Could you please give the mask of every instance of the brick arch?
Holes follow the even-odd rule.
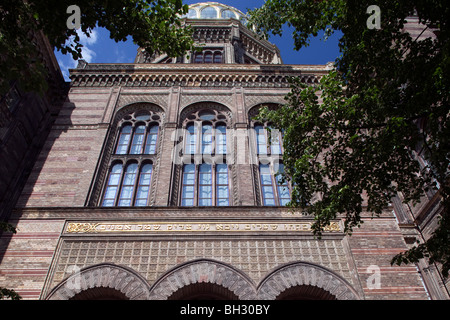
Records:
[[[314,264],[306,262],[292,262],[279,267],[268,274],[260,283],[257,290],[258,299],[265,300],[274,300],[283,292],[288,289],[298,286],[310,286],[320,288],[327,292],[338,300],[360,300],[359,296],[354,288],[343,278],[327,268]]]
[[[64,280],[53,289],[48,295],[46,300],[68,300],[83,292],[101,287],[105,293],[105,289],[110,289],[110,292],[114,291],[130,300],[147,300],[149,295],[149,286],[146,280],[133,270],[129,268],[108,263],[104,263],[84,268],[73,274]]]
[[[278,102],[260,102],[249,107],[247,113],[248,111],[248,115],[249,121],[252,121],[252,118],[256,116],[259,112],[259,109],[264,106],[268,106],[270,110],[272,110],[280,108],[282,105],[282,103]]]
[[[254,283],[245,273],[227,264],[210,259],[199,259],[184,263],[168,271],[157,280],[150,290],[150,300],[166,300],[175,292],[184,287],[192,284],[205,283],[209,283],[221,286],[229,290],[241,300],[251,300],[256,298],[256,292]]]
[[[199,110],[203,110],[213,109],[225,115],[227,119],[226,120],[227,126],[231,125],[233,121],[233,117],[232,112],[229,107],[222,103],[213,101],[203,101],[201,102],[197,102],[190,104],[186,106],[180,111],[180,115],[179,120],[180,121],[179,125],[182,126],[183,121],[185,120],[188,115]]]
[[[142,111],[148,111],[154,114],[158,114],[163,118],[158,122],[162,123],[164,122],[165,112],[164,108],[158,104],[150,102],[144,101],[135,101],[137,102],[130,103],[120,107],[115,110],[114,118],[112,124],[115,125],[126,115],[131,112]]]

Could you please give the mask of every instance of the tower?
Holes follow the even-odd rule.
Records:
[[[306,84],[315,85],[330,68],[326,65],[284,65],[276,46],[252,33],[245,25],[245,15],[237,9],[214,2],[193,4],[184,22],[193,25],[195,41],[204,45],[201,52],[191,52],[182,57],[170,57],[162,53],[149,56],[140,48],[133,64],[80,64],[72,72],[70,90],[10,219],[19,228],[16,235],[2,238],[3,257],[0,283],[14,287],[24,298],[37,299],[288,299],[427,299],[427,291],[415,266],[390,267],[391,256],[407,248],[391,207],[378,217],[372,219],[370,213],[364,213],[364,225],[349,237],[344,235],[340,218],[332,221],[319,241],[311,232],[312,218],[286,208],[290,195],[290,185],[278,178],[282,169],[282,132],[267,134],[271,124],[254,118],[261,106],[278,107],[290,90],[288,77],[300,77]]]

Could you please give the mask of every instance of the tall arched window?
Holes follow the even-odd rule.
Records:
[[[141,124],[140,124],[136,127],[135,128],[132,143],[130,151],[130,154],[141,154],[143,146],[145,134],[146,132],[145,125]]]
[[[199,167],[198,172],[199,170],[198,197],[198,206],[211,206],[213,199],[213,187],[212,168],[211,164],[202,163]]]
[[[114,143],[115,147],[110,157],[110,169],[107,175],[100,206],[146,206],[150,205],[150,201],[152,177],[158,149],[158,143],[159,139],[161,114],[152,110],[140,110],[122,115],[122,118],[117,121],[117,135]]]
[[[187,127],[186,128],[186,138],[185,153],[188,154],[194,154],[196,153],[197,145],[197,129],[194,123],[189,123]]]
[[[229,188],[229,184],[228,167],[226,164],[217,164],[216,167],[216,205],[219,206],[228,206],[230,202]]]
[[[216,153],[219,154],[223,155],[227,153],[227,145],[226,130],[226,126],[223,124],[218,124],[216,127],[215,142],[216,140]]]
[[[145,147],[144,154],[155,154],[156,152],[156,148],[158,139],[159,127],[159,126],[154,124],[150,126],[148,133]]]
[[[114,206],[119,188],[121,178],[122,170],[122,164],[120,163],[116,163],[111,169],[109,175],[106,189],[104,193],[104,197],[103,199],[102,206]]]
[[[129,164],[128,164],[125,170],[124,177],[122,182],[120,195],[119,199],[118,206],[131,206],[133,196],[137,173],[138,167],[137,163],[131,163]]]
[[[128,146],[131,139],[132,130],[132,126],[131,125],[127,123],[121,129],[118,141],[116,150],[116,154],[127,154],[128,150]]]
[[[179,203],[182,206],[229,206],[232,202],[230,199],[230,182],[229,167],[226,162],[227,152],[227,117],[221,112],[211,109],[199,109],[187,115],[183,125],[185,129],[183,150],[180,151],[183,157],[180,192]]]
[[[291,195],[291,191],[289,183],[283,178],[284,170],[284,166],[282,162],[283,149],[282,145],[283,133],[276,129],[271,127],[270,123],[265,122],[252,122],[251,125],[253,128],[254,152],[257,163],[254,166],[254,176],[257,196],[260,200],[260,204],[266,206],[284,206],[289,203]]]
[[[202,154],[210,154],[212,153],[213,139],[213,129],[212,125],[207,123],[203,123],[202,126]]]
[[[149,196],[151,181],[153,167],[151,163],[147,163],[142,166],[137,185],[137,189],[135,202],[135,206],[147,206]]]

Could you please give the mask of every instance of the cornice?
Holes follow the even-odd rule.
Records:
[[[71,87],[108,87],[115,86],[138,87],[170,87],[174,86],[191,87],[279,87],[285,88],[290,86],[288,79],[292,77],[301,77],[304,83],[315,84],[319,82],[322,76],[328,72],[329,67],[325,65],[242,65],[210,64],[206,65],[176,64],[165,65],[161,64],[87,64],[83,68],[71,70]]]

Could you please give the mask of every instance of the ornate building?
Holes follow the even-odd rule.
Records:
[[[390,266],[390,260],[394,255],[407,249],[407,243],[392,208],[388,208],[379,218],[365,212],[363,226],[350,236],[345,236],[339,219],[330,224],[319,241],[310,231],[312,218],[290,210],[284,206],[290,199],[290,185],[279,178],[282,171],[282,134],[273,130],[268,134],[269,123],[253,120],[262,105],[277,108],[289,91],[289,77],[300,77],[306,83],[313,85],[329,70],[329,65],[283,65],[277,46],[255,36],[245,25],[245,15],[237,9],[213,2],[192,5],[185,21],[194,27],[195,41],[204,44],[202,52],[191,52],[182,57],[169,57],[165,54],[150,56],[139,49],[134,64],[89,64],[82,62],[71,73],[70,90],[10,218],[19,232],[1,237],[0,286],[10,287],[27,299],[384,299],[419,299],[436,298],[440,280],[434,273],[424,279],[416,266]],[[430,281],[436,281],[436,287],[430,291]]]

